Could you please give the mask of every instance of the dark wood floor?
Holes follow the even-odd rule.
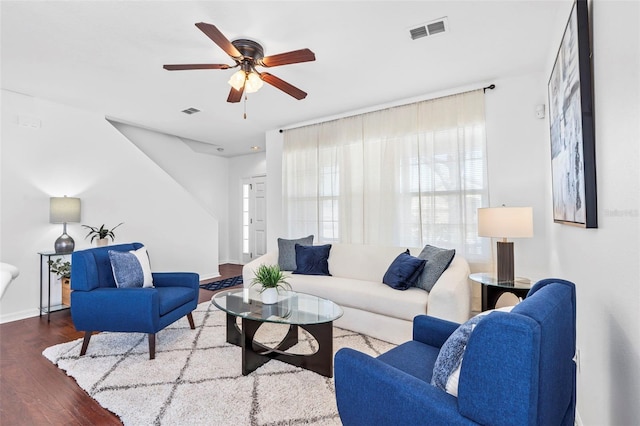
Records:
[[[50,323],[45,316],[0,324],[0,425],[121,425],[119,419],[110,412],[104,409],[81,389],[76,382],[44,357],[41,352],[47,347],[82,337],[83,333],[75,331],[69,310],[52,313]],[[241,275],[242,265],[225,264],[220,266],[221,279]],[[200,289],[199,302],[210,300],[214,292]]]

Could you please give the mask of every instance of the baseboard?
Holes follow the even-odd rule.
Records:
[[[40,313],[39,309],[30,309],[22,311],[7,314],[0,314],[0,323],[4,323],[11,322],[28,318],[31,318],[39,315]]]
[[[214,273],[202,275],[199,276],[201,282],[204,281],[220,277],[221,275],[219,272],[218,273]]]

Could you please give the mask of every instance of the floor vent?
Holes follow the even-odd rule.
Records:
[[[442,18],[438,19],[418,26],[409,30],[412,41],[413,40],[429,36],[432,36],[448,32],[448,20],[446,16]]]
[[[181,111],[184,113],[190,115],[196,113],[201,111],[195,108],[191,107]]]

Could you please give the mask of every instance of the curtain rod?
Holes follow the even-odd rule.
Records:
[[[455,93],[439,96],[432,99],[435,99],[441,97],[452,96],[458,94],[466,93],[471,92],[475,90],[480,90],[478,89],[473,89],[469,90],[465,90]],[[496,84],[491,84],[482,88],[484,94],[487,89],[492,90],[496,88]],[[308,124],[303,124],[298,126],[288,127],[287,130],[307,126],[307,125],[318,124],[316,123],[310,123]],[[327,121],[337,120],[342,117],[337,118],[327,118],[326,122]],[[405,105],[404,103],[400,103],[400,104],[385,108],[381,109],[386,109],[401,105]],[[414,100],[407,103],[419,102],[421,100]],[[283,133],[285,129],[279,129],[279,133]],[[367,112],[357,113],[352,115],[357,115],[362,114]]]

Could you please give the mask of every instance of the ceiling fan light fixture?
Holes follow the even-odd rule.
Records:
[[[231,77],[228,82],[235,90],[241,90],[245,83],[246,77],[246,73],[242,70],[238,70],[238,71],[234,73]]]
[[[263,82],[257,73],[253,73],[248,74],[247,80],[245,86],[245,92],[248,93],[252,93],[256,92],[263,86]]]

